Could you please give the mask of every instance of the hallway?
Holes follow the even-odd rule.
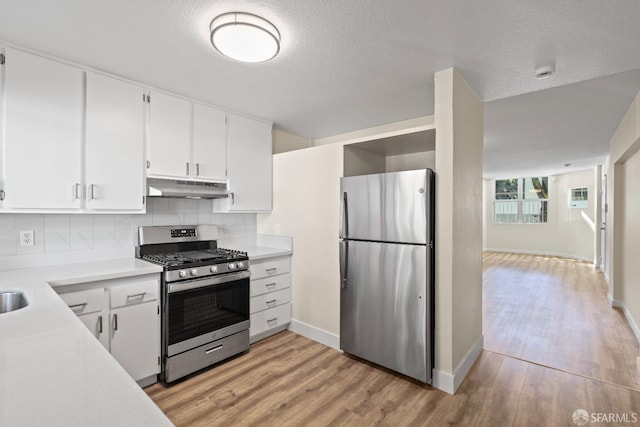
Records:
[[[639,345],[621,309],[613,309],[607,299],[607,287],[602,274],[589,263],[563,258],[533,255],[486,252],[484,256],[483,293],[483,322],[485,350],[530,362],[585,378],[640,391],[640,369],[635,358],[639,355]]]

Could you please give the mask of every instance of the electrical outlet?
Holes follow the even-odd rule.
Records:
[[[274,229],[275,227],[275,234],[279,234],[280,232],[280,224],[278,223],[276,223]]]
[[[24,231],[20,231],[20,246],[34,246],[34,239],[35,235],[34,230],[22,230]]]

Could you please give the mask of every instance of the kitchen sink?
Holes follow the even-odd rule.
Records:
[[[9,312],[17,310],[25,307],[28,305],[28,301],[22,292],[0,292],[0,314]]]

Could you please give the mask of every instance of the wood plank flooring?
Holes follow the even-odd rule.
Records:
[[[288,331],[283,332],[253,345],[250,352],[169,387],[157,383],[145,390],[176,426],[431,426],[451,425],[472,426],[571,426],[573,411],[582,408],[589,412],[640,413],[640,391],[634,390],[632,380],[616,386],[620,370],[632,370],[626,352],[637,351],[637,343],[619,341],[628,339],[624,318],[597,307],[600,303],[582,295],[582,288],[593,282],[598,295],[602,290],[584,266],[572,263],[542,260],[504,254],[487,254],[485,266],[485,344],[486,348],[454,396],[352,357]],[[554,311],[560,301],[543,302],[549,299],[560,299],[572,307],[569,314]],[[525,356],[555,363],[557,369],[522,360]],[[505,273],[512,284],[511,290],[499,285]],[[539,284],[560,287],[557,296]],[[590,335],[602,333],[614,334],[600,341]],[[623,330],[615,332],[599,325],[590,330],[589,322]],[[522,292],[526,292],[541,301],[526,300]],[[525,326],[525,319],[542,323]],[[575,277],[577,284],[561,284]],[[591,359],[588,354],[597,354],[598,359]],[[597,378],[609,375],[610,381]],[[574,374],[566,367],[581,371]],[[517,336],[525,332],[524,340]]]
[[[588,263],[564,258],[531,255],[496,253],[485,253],[484,260],[483,295],[483,324],[485,349],[591,378],[640,390],[640,370],[635,359],[640,353],[639,345],[622,311],[611,307],[607,299],[607,286],[601,273]]]

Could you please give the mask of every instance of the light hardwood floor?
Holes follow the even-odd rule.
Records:
[[[620,351],[637,351],[637,343],[629,343],[628,326],[615,310],[598,308],[602,301],[582,295],[591,275],[586,265],[564,260],[530,259],[523,255],[494,254],[488,253],[485,265],[485,349],[456,394],[452,396],[384,369],[376,367],[290,332],[284,332],[253,345],[250,352],[235,359],[168,387],[158,384],[145,389],[148,394],[177,426],[372,426],[422,426],[458,425],[465,426],[564,426],[573,425],[571,418],[574,411],[581,408],[593,412],[628,414],[640,413],[640,393],[627,384],[616,385],[614,380],[625,375],[618,372],[632,369],[625,356],[619,356]],[[555,368],[522,360],[526,356],[556,363]],[[553,311],[563,300],[568,314]],[[601,286],[596,283],[586,294],[602,292]],[[596,351],[583,356],[582,349],[593,345]],[[559,288],[559,295],[549,295],[547,287]],[[538,321],[542,317],[542,323],[526,326],[524,320]],[[603,333],[614,334],[608,338],[590,336]],[[610,374],[610,380],[600,380],[597,375]],[[546,315],[535,314],[536,306]],[[524,298],[527,291],[534,300]],[[599,353],[595,360],[587,355]],[[525,340],[516,337],[525,332]],[[601,362],[607,369],[597,368]],[[590,321],[598,324],[589,328]],[[621,346],[619,338],[626,340]],[[574,350],[577,341],[581,346]]]
[[[584,376],[640,390],[640,372],[636,359],[640,352],[638,343],[622,311],[611,307],[607,299],[607,286],[602,274],[589,263],[563,258],[531,255],[496,253],[484,253],[483,310],[484,349]]]

